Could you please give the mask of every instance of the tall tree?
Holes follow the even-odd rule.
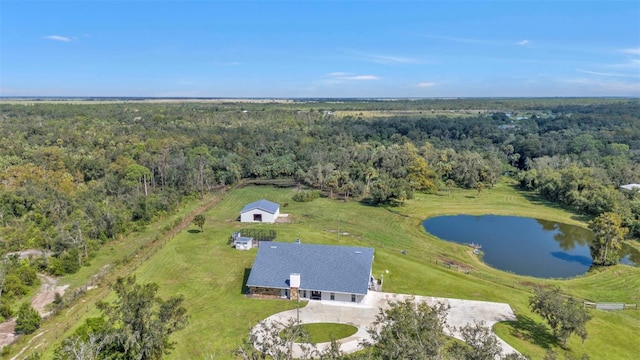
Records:
[[[458,329],[465,344],[457,342],[448,350],[454,359],[477,360],[493,360],[497,358],[501,355],[502,349],[496,337],[493,333],[490,328],[485,325],[484,322],[476,322]]]
[[[234,352],[237,357],[246,360],[259,360],[270,358],[280,360],[289,360],[294,359],[294,343],[300,343],[309,344],[309,333],[293,318],[289,318],[285,323],[270,321],[261,322],[254,331],[250,332],[249,336]],[[307,345],[301,345],[301,349],[302,353],[298,354],[298,359],[307,359],[312,357],[313,349]]]
[[[137,284],[134,275],[126,278],[118,278],[112,287],[118,297],[113,303],[99,302],[98,307],[102,312],[102,317],[88,319],[84,326],[73,336],[65,340],[57,352],[62,359],[73,359],[74,353],[101,354],[98,358],[119,359],[137,359],[142,360],[159,359],[173,348],[174,343],[169,340],[170,335],[174,332],[184,328],[188,320],[186,309],[182,306],[183,296],[175,296],[165,300],[157,296],[158,285],[154,283],[142,284]]]
[[[199,227],[201,232],[203,232],[203,227],[206,219],[204,214],[197,214],[193,219],[193,224]]]
[[[416,154],[411,164],[408,169],[408,175],[407,177],[411,185],[415,190],[420,191],[431,193],[435,192],[437,189],[435,182],[435,173],[429,168],[427,163],[425,159]]]
[[[593,242],[590,246],[591,253],[594,265],[607,266],[617,264],[619,260],[619,251],[621,247],[621,242],[630,229],[622,226],[622,220],[619,214],[610,212],[606,212],[594,219],[589,224],[589,228],[595,233],[595,238]]]
[[[208,148],[204,146],[199,146],[194,148],[189,151],[189,157],[196,167],[197,169],[197,183],[201,194],[201,198],[204,198],[205,171],[205,168],[210,165],[213,159],[209,152]]]
[[[588,334],[586,328],[586,324],[591,318],[586,309],[573,298],[564,296],[561,292],[560,288],[556,287],[546,288],[540,287],[535,290],[535,295],[530,298],[530,306],[532,311],[540,315],[547,321],[553,332],[554,337],[560,341],[562,346],[566,346],[566,342],[571,335],[575,334],[581,338],[584,343]]]
[[[369,330],[373,343],[368,345],[376,359],[438,359],[442,357],[445,345],[448,339],[445,333],[446,315],[449,307],[442,304],[438,304],[432,307],[425,302],[417,302],[413,299],[408,299],[400,302],[390,302],[388,308],[380,310],[375,322],[375,328]]]

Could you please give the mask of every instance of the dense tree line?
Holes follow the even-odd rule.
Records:
[[[332,99],[281,103],[172,103],[0,104],[0,252],[5,253],[28,249],[41,249],[44,255],[28,260],[5,260],[2,269],[3,299],[19,297],[26,286],[33,286],[31,272],[47,272],[56,276],[76,272],[105,243],[148,224],[155,218],[172,213],[185,196],[200,196],[218,186],[235,184],[242,178],[292,178],[333,198],[364,198],[373,203],[399,205],[417,192],[433,192],[457,186],[481,191],[494,185],[505,173],[516,178],[524,189],[534,191],[544,198],[593,216],[608,212],[617,213],[634,238],[640,236],[640,198],[636,192],[619,192],[619,185],[640,181],[640,101],[621,99],[477,99],[377,101],[373,100],[351,101]],[[355,110],[355,115],[335,116],[337,110]],[[388,110],[385,114],[368,117],[366,111]],[[452,111],[453,116],[443,115],[442,110]]]

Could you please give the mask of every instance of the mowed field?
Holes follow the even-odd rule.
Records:
[[[588,325],[589,337],[584,344],[573,338],[568,342],[569,350],[560,349],[539,317],[528,310],[532,284],[558,285],[566,292],[582,299],[631,303],[640,303],[640,269],[621,265],[568,280],[525,277],[493,269],[487,266],[467,247],[440,240],[426,233],[420,224],[425,218],[443,214],[497,214],[535,217],[586,226],[583,218],[530,197],[505,181],[493,188],[484,190],[479,196],[475,190],[455,190],[434,195],[418,195],[403,206],[394,208],[373,207],[355,200],[346,201],[324,198],[307,203],[299,203],[291,200],[296,188],[277,188],[270,186],[249,186],[228,191],[217,204],[206,213],[206,222],[202,234],[195,225],[180,233],[149,258],[138,266],[135,274],[139,282],[157,282],[160,286],[160,295],[164,297],[183,294],[190,317],[189,327],[171,336],[177,344],[167,359],[233,359],[233,352],[248,334],[249,329],[263,319],[277,312],[295,308],[295,302],[245,298],[243,288],[257,250],[239,251],[226,244],[232,232],[245,228],[252,228],[277,231],[277,241],[292,242],[298,238],[304,243],[318,243],[375,247],[374,276],[379,277],[384,274],[384,291],[410,294],[503,302],[509,303],[519,317],[517,322],[496,324],[495,331],[509,343],[532,359],[542,359],[548,347],[559,353],[576,357],[588,352],[591,359],[636,359],[640,334],[640,310],[630,310],[615,312],[590,311],[594,318]],[[239,212],[243,205],[264,198],[286,205],[280,212],[289,214],[289,223],[247,225],[238,222]],[[50,358],[52,346],[48,346],[44,353],[45,358]],[[91,294],[82,308],[93,303]],[[72,329],[83,320],[81,315]],[[117,243],[111,251],[119,252]],[[74,283],[80,281],[71,276]]]
[[[419,195],[404,206],[390,209],[374,207],[352,200],[347,202],[324,198],[307,203],[298,203],[290,200],[296,189],[265,186],[251,186],[230,191],[218,205],[208,212],[204,232],[200,234],[195,226],[177,236],[137,271],[138,280],[158,282],[163,296],[183,294],[191,317],[189,327],[173,336],[177,344],[169,359],[216,357],[231,358],[233,351],[257,322],[273,313],[294,308],[296,303],[280,300],[245,299],[243,285],[257,250],[237,251],[226,243],[231,232],[247,227],[277,231],[277,241],[291,242],[300,237],[302,242],[365,246],[375,247],[374,276],[384,275],[384,291],[422,295],[506,302],[510,304],[519,317],[519,322],[496,325],[496,331],[515,347],[532,358],[543,358],[547,347],[563,353],[552,340],[541,319],[528,310],[529,284],[553,284],[578,297],[595,301],[637,302],[640,288],[640,269],[626,266],[616,266],[601,272],[567,280],[544,280],[510,274],[487,267],[466,247],[436,239],[422,230],[421,221],[428,217],[441,214],[496,214],[528,216],[587,226],[579,216],[531,199],[508,184],[504,183],[487,190],[478,197],[475,191],[457,191],[435,195]],[[637,340],[640,335],[640,310],[610,313],[592,310],[593,319],[588,326],[589,337],[583,345],[576,339],[570,339],[568,352],[575,356],[587,353],[594,359],[632,359],[637,357]],[[237,221],[240,210],[245,204],[263,198],[289,205],[280,211],[289,214],[290,223],[245,225]],[[443,262],[469,268],[469,273],[444,266]]]

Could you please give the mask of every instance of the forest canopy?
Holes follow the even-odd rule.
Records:
[[[640,237],[640,195],[634,191],[620,191],[620,185],[640,182],[640,101],[636,99],[474,99],[380,100],[308,99],[285,102],[193,102],[79,101],[71,102],[5,101],[0,104],[0,247],[2,254],[28,249],[41,249],[43,256],[26,262],[15,257],[5,264],[3,298],[21,296],[35,271],[59,275],[76,272],[105,243],[145,226],[157,217],[171,214],[185,197],[200,196],[218,187],[233,185],[244,179],[291,178],[325,196],[347,200],[352,197],[380,205],[400,205],[416,192],[434,192],[457,187],[481,189],[493,187],[504,176],[513,177],[524,190],[588,216],[616,213],[633,238]]]

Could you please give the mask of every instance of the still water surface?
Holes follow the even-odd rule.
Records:
[[[464,244],[471,243],[482,245],[483,261],[495,268],[519,274],[543,278],[565,278],[583,274],[590,268],[592,261],[588,245],[593,239],[593,234],[590,230],[575,226],[551,221],[520,217],[488,215],[479,216],[463,215],[433,217],[424,221],[423,225],[426,231],[442,239]],[[624,247],[621,262],[632,265],[640,263],[640,253],[629,247]]]

